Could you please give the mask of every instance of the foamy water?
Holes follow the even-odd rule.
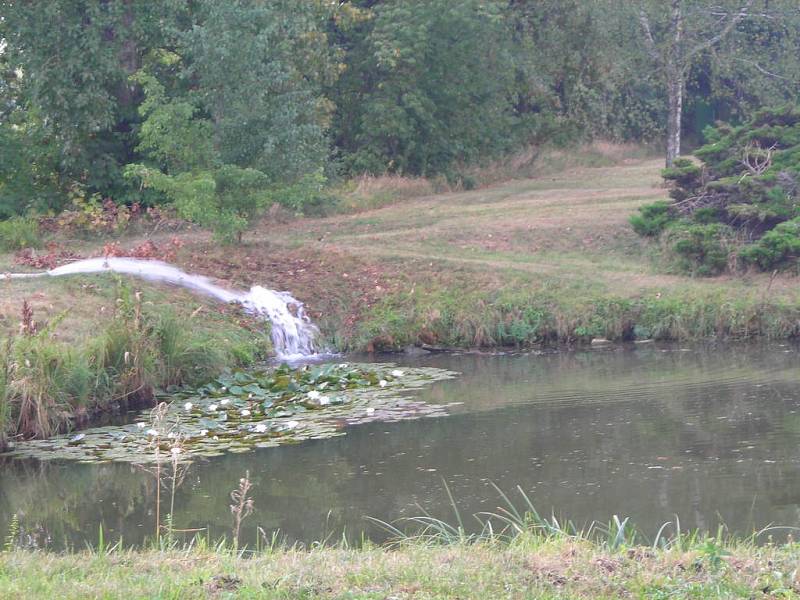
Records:
[[[30,274],[12,274],[0,275],[0,279],[15,279],[50,276],[54,277],[71,275],[110,272],[125,274],[151,281],[180,286],[227,303],[238,302],[249,313],[267,318],[272,323],[271,332],[274,349],[279,358],[290,360],[310,357],[318,353],[316,342],[319,330],[306,315],[303,304],[286,292],[273,291],[257,285],[248,292],[233,291],[214,284],[206,277],[189,274],[165,262],[119,257],[80,260],[42,273]]]

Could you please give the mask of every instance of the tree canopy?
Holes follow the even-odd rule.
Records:
[[[800,75],[800,8],[791,0],[635,0],[357,0],[333,3],[322,0],[137,1],[52,0],[46,3],[0,0],[0,219],[30,211],[59,212],[77,197],[100,196],[122,205],[171,203],[185,217],[214,227],[222,238],[235,239],[263,208],[276,200],[300,212],[330,177],[388,173],[456,178],[463,168],[530,145],[574,143],[594,138],[651,143],[669,138],[668,161],[676,157],[682,133],[694,144],[702,140],[702,129],[719,118],[743,123],[762,106],[796,100]]]

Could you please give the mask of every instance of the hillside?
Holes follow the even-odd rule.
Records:
[[[379,208],[324,218],[265,220],[237,246],[217,246],[206,233],[188,230],[153,235],[157,247],[180,241],[175,262],[188,271],[203,273],[237,288],[257,284],[288,290],[305,302],[331,342],[341,349],[391,349],[415,343],[449,346],[526,345],[543,341],[575,342],[601,336],[616,339],[788,336],[796,333],[800,297],[794,278],[758,274],[700,279],[672,274],[631,230],[627,220],[637,207],[666,196],[659,177],[662,161],[633,154],[595,157],[595,166],[573,166],[528,179],[513,180],[481,189],[395,200]],[[99,308],[111,298],[98,278],[80,278],[69,281],[3,281],[0,319],[13,324],[22,298],[30,299],[39,318],[47,319],[68,308],[65,327],[74,331],[92,331],[91,322],[105,314]],[[149,298],[156,302],[170,301],[172,294],[180,294],[180,305],[193,312],[206,302],[163,288]],[[103,254],[99,243],[68,241],[60,245],[84,256]],[[136,247],[144,239],[129,237],[118,241],[123,249]],[[12,255],[0,256],[0,269],[15,270]]]

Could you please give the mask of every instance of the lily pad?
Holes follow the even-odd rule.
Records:
[[[42,460],[64,459],[95,463],[112,461],[145,464],[161,460],[178,459],[183,462],[199,457],[213,457],[228,452],[240,453],[268,447],[342,435],[346,426],[377,421],[394,421],[446,415],[446,407],[413,400],[407,394],[437,381],[456,377],[456,372],[426,367],[397,370],[391,365],[315,365],[295,370],[285,366],[226,375],[207,385],[161,397],[162,401],[169,402],[161,418],[151,423],[151,411],[144,411],[134,416],[130,424],[87,429],[76,435],[18,443],[7,456],[30,457]],[[187,411],[184,406],[190,402],[193,410]],[[150,424],[142,428],[142,421]]]

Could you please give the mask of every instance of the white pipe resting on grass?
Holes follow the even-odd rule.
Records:
[[[274,349],[280,359],[297,359],[317,354],[316,340],[319,331],[305,313],[303,304],[286,292],[278,292],[256,285],[248,292],[233,291],[214,284],[206,277],[186,273],[171,265],[158,261],[118,257],[82,259],[42,273],[0,275],[0,279],[22,279],[49,276],[53,277],[84,274],[111,272],[129,275],[151,281],[166,283],[186,288],[227,303],[236,302],[242,305],[248,313],[267,318],[272,324],[272,336]]]

